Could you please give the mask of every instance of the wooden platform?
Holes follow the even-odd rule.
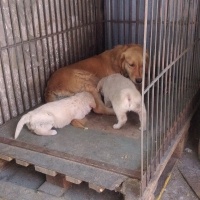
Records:
[[[61,174],[65,175],[67,180],[73,182],[74,180],[79,182],[84,181],[89,183],[91,187],[99,186],[101,188],[105,188],[110,190],[114,190],[120,186],[128,177],[140,179],[140,165],[141,161],[140,154],[140,136],[138,116],[134,115],[129,117],[128,123],[121,129],[116,131],[112,129],[112,125],[116,120],[116,116],[104,116],[93,114],[88,116],[88,129],[86,130],[75,128],[71,126],[67,126],[62,129],[58,129],[58,134],[55,136],[38,136],[28,130],[25,125],[17,140],[13,139],[16,126],[20,118],[20,117],[15,118],[0,127],[0,158],[4,159],[9,161],[15,159],[17,163],[23,165],[23,166],[34,165],[36,170],[37,170],[48,175],[54,176],[57,174]]]

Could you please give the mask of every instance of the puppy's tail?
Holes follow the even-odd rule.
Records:
[[[24,125],[25,124],[29,122],[30,120],[29,121],[30,115],[28,112],[27,114],[23,115],[19,121],[17,125],[14,138],[16,139],[19,135]]]

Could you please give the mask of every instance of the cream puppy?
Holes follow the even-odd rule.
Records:
[[[113,127],[115,129],[119,129],[125,124],[127,120],[127,115],[125,114],[129,111],[133,111],[137,113],[138,113],[141,122],[143,116],[143,129],[146,130],[146,111],[144,103],[142,103],[142,98],[140,93],[136,88],[132,81],[119,74],[114,74],[104,78],[99,81],[97,88],[102,94],[104,97],[104,102],[106,106],[112,106],[118,120],[118,123],[114,124]],[[142,110],[142,105],[144,106]]]
[[[96,105],[93,97],[90,93],[86,92],[82,92],[70,97],[56,101],[48,103],[47,103],[24,115],[22,117],[18,123],[16,129],[15,135],[15,139],[18,137],[25,123],[29,129],[39,135],[56,135],[58,131],[54,130],[50,130],[54,127],[57,128],[62,128],[67,125],[74,119],[82,119],[90,112],[93,107],[94,109]]]

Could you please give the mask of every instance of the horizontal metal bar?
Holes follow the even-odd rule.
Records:
[[[98,23],[96,22],[88,24],[87,24],[80,26],[78,26],[64,30],[54,33],[49,34],[44,36],[33,38],[35,39],[30,39],[25,41],[17,42],[16,44],[8,45],[0,47],[0,51],[1,49],[2,51],[6,49],[15,47],[20,45],[29,43],[40,40],[47,39],[51,37],[66,33],[71,31],[76,30],[80,28],[81,28],[85,27],[84,28],[88,26],[96,25]]]

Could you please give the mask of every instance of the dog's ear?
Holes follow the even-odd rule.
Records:
[[[120,65],[119,63],[120,67],[120,72],[123,76],[127,77],[127,72],[125,68],[125,52],[121,54],[120,61]]]

